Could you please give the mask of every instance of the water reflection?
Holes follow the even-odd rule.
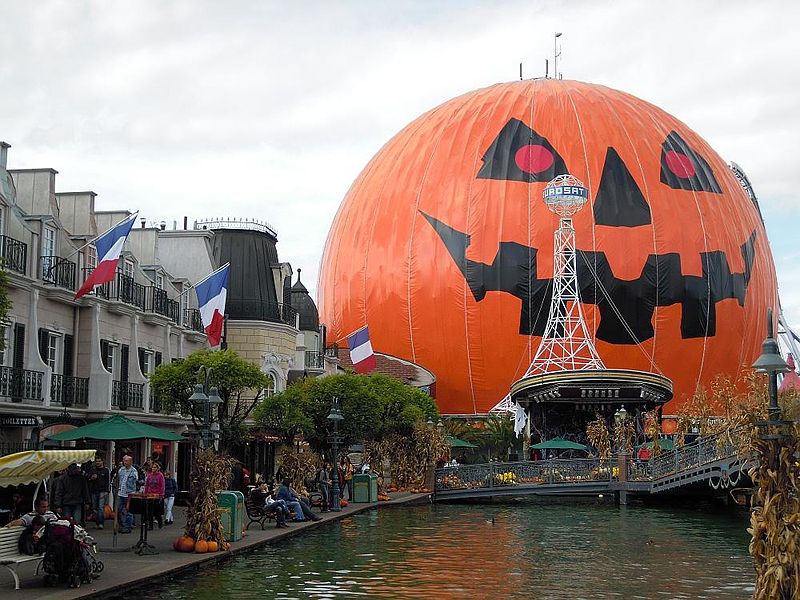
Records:
[[[178,578],[163,587],[136,594],[138,599],[273,598],[333,598],[339,596],[374,598],[546,598],[678,598],[748,598],[753,591],[745,518],[696,510],[660,509],[571,503],[567,504],[441,505],[369,512],[269,546],[197,575]]]

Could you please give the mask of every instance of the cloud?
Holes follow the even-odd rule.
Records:
[[[701,134],[723,157],[741,164],[754,184],[768,220],[800,212],[800,170],[796,169],[794,146],[800,132],[796,106],[800,88],[800,71],[796,69],[793,24],[800,20],[800,5],[786,1],[765,7],[751,2],[699,3],[682,0],[670,3],[610,2],[412,2],[385,4],[364,1],[338,4],[326,2],[96,1],[4,2],[0,36],[0,82],[0,138],[12,143],[11,168],[52,167],[59,171],[58,190],[91,189],[99,193],[98,207],[140,209],[148,219],[168,221],[225,215],[266,219],[278,229],[280,258],[304,269],[303,279],[313,294],[319,259],[330,222],[353,179],[387,140],[420,114],[458,94],[516,77],[521,60],[526,77],[544,75],[544,59],[553,55],[553,32],[563,31],[560,68],[565,76],[624,89],[669,111]],[[796,306],[800,296],[791,265],[777,260],[785,306]]]

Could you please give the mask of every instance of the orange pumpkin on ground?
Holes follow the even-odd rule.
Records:
[[[194,540],[190,537],[186,536],[181,536],[178,540],[178,550],[182,552],[191,552],[194,550],[195,544]]]
[[[207,542],[207,551],[210,552],[216,552],[219,550],[219,546],[217,542],[212,540]]]
[[[204,553],[208,552],[208,542],[204,540],[199,540],[195,543],[194,552],[197,553]]]

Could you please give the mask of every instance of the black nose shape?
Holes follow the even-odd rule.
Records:
[[[650,224],[651,220],[650,208],[634,178],[622,159],[614,148],[608,147],[600,184],[595,198],[593,207],[595,223],[599,225],[622,227],[633,227]]]

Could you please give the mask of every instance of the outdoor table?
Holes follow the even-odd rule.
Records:
[[[133,547],[134,552],[140,555],[149,554],[159,554],[154,545],[148,544],[148,528],[151,518],[163,511],[163,500],[156,494],[148,494],[134,493],[129,495],[129,512],[140,515],[140,537],[137,543]]]

